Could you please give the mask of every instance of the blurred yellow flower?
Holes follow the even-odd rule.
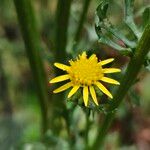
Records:
[[[101,83],[101,81],[106,82],[112,84],[118,85],[120,84],[119,82],[115,80],[104,76],[106,73],[113,73],[120,72],[121,70],[117,68],[103,68],[103,66],[113,61],[115,59],[111,58],[98,62],[98,59],[95,54],[91,55],[88,59],[86,53],[87,52],[83,52],[75,61],[69,60],[70,66],[65,65],[60,63],[54,63],[55,66],[60,69],[67,72],[67,74],[56,77],[49,82],[51,83],[55,83],[63,81],[68,80],[68,83],[67,83],[53,91],[54,93],[58,93],[63,91],[71,87],[72,87],[68,95],[68,99],[69,98],[74,94],[77,92],[80,87],[83,88],[83,98],[85,106],[88,106],[88,101],[89,93],[90,93],[92,98],[96,105],[98,105],[98,103],[95,90],[94,87],[96,86],[104,93],[108,96],[108,97],[113,98],[112,94],[108,91],[106,87]]]

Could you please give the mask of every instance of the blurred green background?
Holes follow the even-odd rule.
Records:
[[[0,0],[0,150],[43,150],[50,149],[67,150],[69,148],[66,136],[66,126],[65,124],[58,138],[54,136],[51,130],[48,130],[46,137],[46,142],[41,142],[41,131],[40,127],[41,121],[40,116],[40,108],[33,78],[26,53],[19,27],[15,8],[12,0]],[[150,111],[150,74],[148,70],[143,69],[139,76],[140,81],[135,85],[125,99],[117,113],[117,115],[106,139],[104,149],[109,150],[150,150],[150,117],[149,119]],[[42,58],[44,62],[45,71],[48,79],[54,76],[52,67],[54,43],[56,10],[57,0],[33,0],[32,3],[34,7],[38,27],[42,43]],[[78,49],[86,49],[91,50],[90,53],[93,53],[92,49],[102,58],[115,57],[117,61],[116,62],[118,66],[124,66],[128,60],[126,57],[122,57],[113,49],[97,43],[98,39],[94,29],[95,11],[100,1],[98,0],[92,0],[88,12],[82,31],[81,39],[78,45]],[[72,47],[74,36],[82,8],[83,0],[73,0],[71,7],[71,11],[69,21],[67,51],[71,54],[70,50]],[[81,107],[76,107],[73,113],[73,118],[74,124],[72,128],[79,134],[76,137],[76,144],[75,148],[81,150],[83,145],[82,134],[85,124],[85,117]],[[123,9],[122,0],[118,1],[112,0],[108,15],[113,23],[121,27],[121,22],[123,14]],[[137,23],[140,23],[140,16],[145,6],[150,5],[149,0],[135,0],[135,18]],[[89,141],[92,142],[96,133],[96,128],[101,124],[100,119],[97,119],[97,122],[93,125],[89,135]],[[96,117],[101,119],[101,115],[97,114],[93,117],[91,115],[91,121]],[[49,96],[51,93],[51,87],[48,82],[49,92]],[[74,57],[77,54],[73,54]]]

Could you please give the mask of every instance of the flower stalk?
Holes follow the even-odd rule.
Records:
[[[101,126],[98,130],[98,133],[96,139],[94,143],[90,149],[92,150],[92,149],[96,150],[100,149],[102,145],[107,132],[112,122],[114,117],[115,117],[115,113],[112,111],[115,110],[119,106],[129,89],[133,84],[144,62],[144,60],[146,56],[150,49],[150,43],[149,45],[150,37],[150,24],[148,24],[145,29],[141,38],[138,44],[133,57],[132,57],[128,66],[126,72],[121,81],[121,85],[120,86],[115,93],[113,101],[113,104],[109,106],[108,110],[111,112],[107,114],[106,115],[103,122]]]
[[[39,101],[41,109],[42,121],[42,130],[43,136],[47,129],[48,113],[47,105],[48,99],[48,91],[46,82],[46,77],[43,64],[42,59],[40,55],[41,46],[40,43],[40,36],[37,29],[34,13],[30,0],[14,0],[14,2],[16,10],[18,16],[18,20],[20,25],[21,31],[23,38],[25,44],[26,50],[28,57],[35,82],[36,90],[37,88],[37,93],[39,97]]]

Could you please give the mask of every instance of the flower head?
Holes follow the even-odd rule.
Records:
[[[111,58],[98,62],[98,59],[95,54],[91,55],[88,59],[85,51],[75,60],[69,60],[70,66],[65,65],[60,63],[54,63],[55,66],[60,69],[66,72],[66,74],[64,75],[59,76],[51,80],[50,83],[54,83],[63,81],[68,80],[69,82],[60,87],[53,91],[54,93],[58,93],[63,91],[71,87],[72,87],[68,95],[68,99],[69,98],[78,91],[79,88],[83,88],[83,98],[85,106],[89,105],[88,104],[88,100],[89,94],[90,93],[93,100],[96,105],[98,105],[98,101],[96,95],[95,88],[93,87],[97,86],[102,92],[108,96],[108,97],[113,98],[112,94],[107,90],[107,88],[100,82],[102,81],[107,83],[119,85],[120,83],[117,81],[113,79],[106,77],[105,76],[106,73],[113,73],[120,72],[121,70],[117,68],[103,68],[103,66],[113,61],[115,59]]]

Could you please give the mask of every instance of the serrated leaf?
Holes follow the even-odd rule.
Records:
[[[109,1],[107,0],[105,1],[103,0],[97,8],[96,10],[98,21],[96,19],[96,23],[95,28],[97,34],[99,38],[99,42],[107,45],[119,51],[124,54],[127,54],[129,56],[128,54],[133,52],[130,50],[136,47],[136,43],[133,41],[128,40],[125,35],[121,33],[117,27],[113,26],[107,17],[107,11],[109,3]],[[128,47],[124,47],[118,44],[120,43],[115,40],[120,40]],[[108,36],[109,35],[111,36]],[[111,37],[113,38],[110,38]]]

